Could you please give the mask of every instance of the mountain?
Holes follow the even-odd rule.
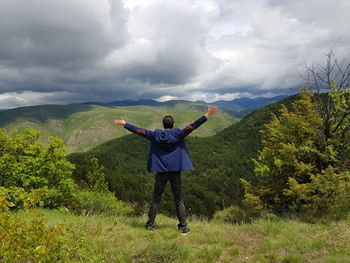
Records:
[[[259,130],[271,119],[271,113],[278,114],[282,104],[290,107],[291,103],[298,97],[294,95],[285,99],[254,110],[243,119],[212,136],[200,138],[192,137],[187,139],[188,145],[195,170],[191,172],[183,172],[184,189],[186,204],[190,213],[199,215],[212,216],[214,212],[224,207],[235,204],[241,200],[241,196],[239,178],[254,179],[252,158],[257,156],[258,151],[261,147]],[[150,200],[153,184],[152,176],[145,172],[149,145],[148,141],[136,135],[130,135],[108,141],[84,153],[74,153],[69,155],[69,159],[76,164],[75,179],[79,182],[86,180],[87,169],[89,161],[92,157],[97,157],[106,170],[110,190],[114,191],[119,199],[135,204],[137,211],[143,211],[146,205],[146,201]],[[163,210],[173,213],[172,193],[167,189],[162,204]],[[210,120],[192,134],[195,134],[210,124],[212,120]]]
[[[248,114],[251,110],[262,107],[268,104],[278,101],[287,97],[287,95],[274,96],[276,97],[266,98],[265,97],[251,98],[245,97],[228,101],[221,100],[209,103],[202,101],[195,101],[195,103],[205,105],[217,105],[225,111],[235,117],[241,118]],[[141,100],[129,100],[113,101],[108,103],[94,102],[87,102],[82,104],[96,105],[105,106],[136,106],[140,105],[149,106],[154,106],[161,107],[159,106],[171,107],[179,103],[192,103],[191,101],[181,100],[173,100],[162,102],[150,99],[143,99]]]
[[[277,96],[269,98],[261,97],[255,98],[251,98],[245,97],[228,101],[221,100],[210,103],[207,103],[203,101],[196,101],[196,103],[203,104],[217,105],[217,106],[231,110],[236,112],[240,112],[254,109],[259,108],[271,103],[276,102],[283,99],[287,97],[287,95],[279,95],[281,96]]]
[[[143,99],[141,100],[128,100],[114,101],[106,103],[96,102],[86,102],[82,104],[86,104],[95,105],[106,106],[136,106],[140,105],[149,106],[164,106],[163,102],[159,102],[151,99]]]
[[[28,128],[39,129],[42,133],[44,142],[50,136],[58,136],[63,138],[70,152],[87,150],[108,140],[126,135],[128,131],[115,125],[113,121],[117,118],[123,118],[127,121],[134,124],[147,129],[155,129],[161,127],[162,116],[169,115],[174,116],[177,126],[184,127],[200,116],[207,110],[207,106],[198,104],[191,102],[173,101],[161,106],[103,106],[84,104],[60,105],[46,105],[16,108],[4,111],[0,111],[0,127],[10,129],[14,128],[21,129]],[[213,135],[237,121],[237,119],[220,110],[219,114],[203,129],[196,134],[196,136],[208,136]]]

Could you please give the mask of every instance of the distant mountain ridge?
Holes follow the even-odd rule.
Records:
[[[228,101],[221,100],[209,103],[200,100],[196,101],[178,100],[172,100],[161,102],[152,99],[130,100],[126,100],[114,101],[106,103],[96,102],[86,102],[82,104],[105,106],[136,106],[140,105],[149,106],[162,106],[171,107],[179,103],[195,103],[207,105],[216,105],[232,111],[237,111],[237,112],[249,110],[259,108],[271,103],[281,100],[287,97],[287,95],[281,95],[268,98],[264,97],[252,98],[244,97]]]
[[[235,111],[242,111],[251,110],[255,109],[260,108],[268,104],[273,103],[279,101],[288,97],[287,95],[278,95],[280,96],[269,97],[271,98],[263,97],[252,98],[244,97],[228,101],[221,100],[210,103],[207,103],[203,101],[196,101],[196,103],[202,104],[215,105],[229,109]]]

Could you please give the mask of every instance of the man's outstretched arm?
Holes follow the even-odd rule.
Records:
[[[193,123],[185,127],[182,131],[184,136],[185,136],[189,135],[192,131],[196,129],[206,121],[210,117],[214,114],[215,114],[217,107],[215,106],[208,106],[208,110],[207,113]]]
[[[153,132],[146,129],[140,128],[131,124],[126,122],[126,121],[122,119],[119,119],[114,121],[116,124],[122,126],[126,129],[140,136],[142,136],[148,139],[151,139],[153,136]]]

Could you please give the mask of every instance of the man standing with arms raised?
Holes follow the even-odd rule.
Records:
[[[173,116],[164,116],[163,123],[164,130],[160,129],[152,131],[137,127],[121,119],[115,121],[115,123],[136,134],[151,140],[151,147],[149,155],[147,168],[149,172],[156,172],[155,182],[153,195],[148,214],[148,220],[146,224],[146,229],[153,230],[156,216],[161,198],[168,180],[170,181],[176,207],[177,216],[179,221],[178,228],[181,233],[185,235],[190,232],[186,220],[186,212],[182,197],[182,191],[181,170],[193,170],[192,164],[184,138],[201,125],[211,116],[216,112],[217,106],[209,106],[207,113],[194,122],[183,129],[175,128]]]

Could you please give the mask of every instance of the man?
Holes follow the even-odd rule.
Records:
[[[187,234],[191,231],[187,226],[185,208],[182,197],[182,191],[181,170],[193,170],[192,164],[184,138],[201,125],[211,116],[216,112],[217,106],[209,106],[206,114],[193,123],[187,126],[183,129],[175,128],[173,116],[164,116],[163,123],[164,130],[158,129],[152,131],[137,127],[128,123],[121,119],[115,121],[115,123],[134,133],[135,133],[151,141],[151,147],[148,159],[148,171],[156,173],[153,197],[148,214],[148,220],[146,224],[146,229],[153,230],[155,224],[155,220],[160,201],[166,185],[167,181],[170,180],[172,192],[173,192],[177,215],[179,221],[178,228],[181,234]]]

